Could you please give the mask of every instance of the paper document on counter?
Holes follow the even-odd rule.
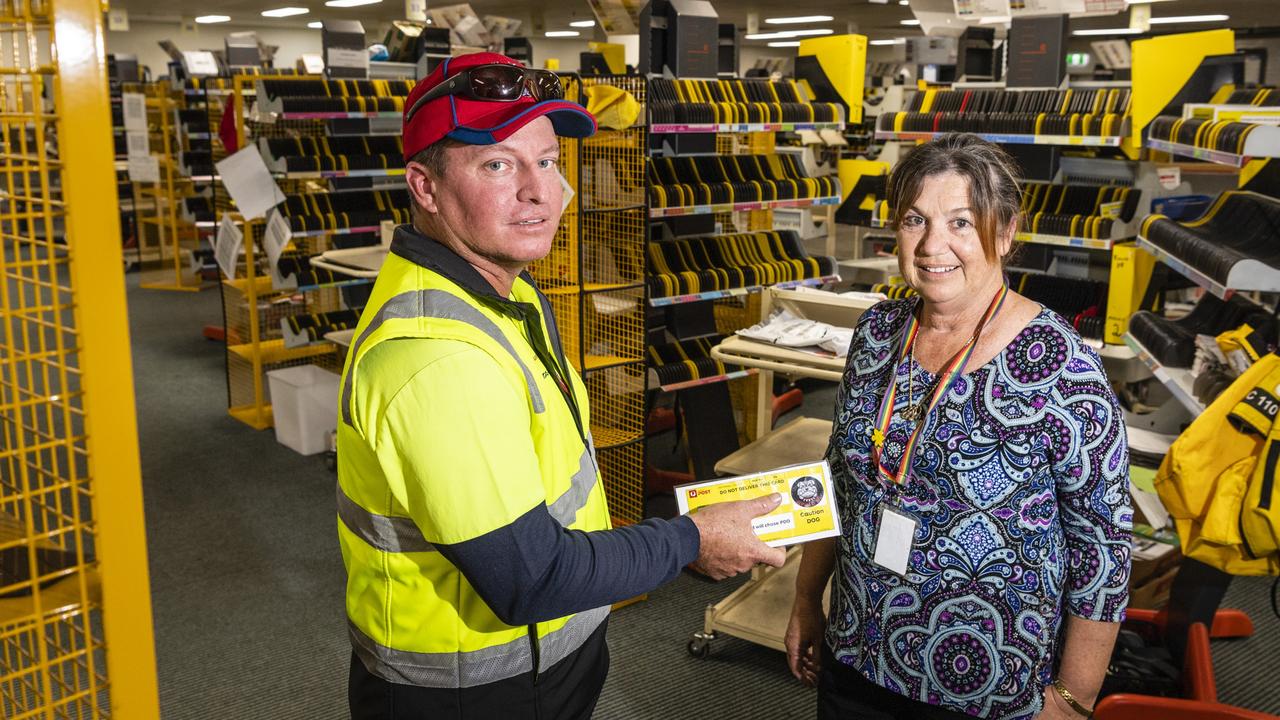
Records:
[[[777,547],[840,535],[840,527],[830,480],[831,473],[827,461],[806,463],[754,474],[676,486],[675,493],[680,513],[686,514],[701,507],[723,502],[756,498],[776,492],[782,495],[782,502],[774,511],[753,520],[753,528],[760,539],[770,546]]]

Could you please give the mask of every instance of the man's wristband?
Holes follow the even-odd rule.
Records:
[[[1084,707],[1072,694],[1065,686],[1060,679],[1056,678],[1053,681],[1053,686],[1062,699],[1077,713],[1084,718],[1092,718],[1092,710]]]

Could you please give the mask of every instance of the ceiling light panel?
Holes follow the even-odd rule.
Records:
[[[380,3],[382,0],[329,0],[324,4],[329,7],[346,8]]]
[[[261,15],[265,17],[278,18],[305,14],[309,13],[309,9],[300,7],[283,7],[274,9],[261,11]]]
[[[570,27],[581,28],[589,28],[594,27],[596,23],[595,20],[579,20],[568,23]]]
[[[1173,16],[1169,17],[1152,17],[1149,24],[1171,24],[1188,23],[1211,22],[1224,22],[1230,19],[1230,16],[1225,14],[1208,14],[1204,15]]]
[[[1144,31],[1139,28],[1115,28],[1093,29],[1076,30],[1071,33],[1075,36],[1099,36],[1122,35],[1131,35],[1140,34]]]
[[[784,39],[809,36],[815,36],[830,35],[834,33],[833,29],[808,29],[804,30],[792,30],[749,34],[742,36],[747,40],[767,40]]]
[[[579,37],[581,33],[575,30],[563,30],[559,31],[546,31],[544,34],[545,37],[550,38]]]
[[[201,24],[210,24],[221,23],[230,21],[231,17],[224,15],[206,15],[202,16],[198,16],[194,18],[194,22]]]
[[[763,21],[767,24],[801,24],[806,23],[829,22],[835,19],[831,16],[825,15],[814,15],[810,16],[781,17],[777,18],[767,18]]]

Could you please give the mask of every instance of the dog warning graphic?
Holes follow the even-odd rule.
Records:
[[[753,519],[753,528],[761,540],[774,547],[783,546],[839,535],[840,529],[833,496],[829,491],[830,468],[825,461],[791,466],[761,473],[685,485],[675,488],[680,513],[684,514],[715,503],[755,498],[777,492],[782,496],[782,502],[772,513]]]

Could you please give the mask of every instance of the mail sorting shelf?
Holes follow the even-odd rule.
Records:
[[[378,231],[383,221],[392,221],[397,224],[410,223],[408,188],[385,190],[359,190],[327,193],[323,192],[287,195],[286,200],[279,208],[289,222],[293,238],[339,233],[373,233]]]
[[[260,138],[257,143],[269,171],[292,177],[370,177],[404,175],[404,164],[401,138],[393,136],[347,136],[321,137]]]
[[[181,108],[181,96],[174,96],[167,82],[145,84],[144,88],[151,156],[155,158],[159,172],[157,182],[134,181],[135,205],[150,209],[138,214],[138,256],[144,262],[159,260],[160,269],[145,269],[139,286],[145,289],[195,292],[203,287],[200,278],[189,273],[185,256],[193,249],[199,247],[198,229],[183,220],[181,209],[184,199],[194,192],[191,179],[184,176],[184,170],[180,163],[182,143],[175,121]]]
[[[1224,301],[1210,293],[1204,293],[1189,313],[1177,319],[1170,319],[1149,311],[1137,311],[1128,321],[1128,336],[1132,341],[1131,345],[1141,347],[1145,363],[1154,370],[1157,366],[1167,369],[1166,374],[1154,373],[1164,381],[1168,375],[1179,382],[1179,390],[1192,390],[1194,385],[1189,373],[1194,364],[1197,335],[1215,336],[1243,325],[1261,329],[1274,321],[1270,312],[1239,293]]]
[[[284,329],[290,317],[359,309],[369,281],[336,276],[325,268],[311,268],[309,258],[336,245],[374,244],[382,220],[407,221],[407,191],[358,190],[338,192],[313,192],[316,183],[294,179],[278,178],[287,199],[271,212],[280,212],[289,225],[289,243],[275,268],[261,262],[264,254],[258,246],[264,236],[262,220],[245,223],[244,261],[237,279],[222,282],[226,327],[228,408],[232,416],[258,429],[272,426],[274,418],[264,385],[267,370],[306,362],[337,372],[339,359],[332,344],[310,344],[287,348]],[[313,138],[327,134],[333,126],[313,119],[300,120],[276,113],[274,122],[257,122],[253,119],[273,114],[263,104],[300,110],[324,108],[323,100],[305,95],[309,92],[335,92],[356,108],[367,99],[361,93],[387,93],[391,84],[331,81],[307,77],[239,77],[232,78],[232,88],[225,107],[236,114],[237,146],[257,146],[265,139],[298,138],[297,144],[315,145]],[[396,104],[395,98],[382,97],[361,107]],[[224,217],[232,208],[220,208]]]
[[[714,335],[706,337],[650,345],[648,349],[650,385],[665,392],[669,392],[745,377],[755,372],[737,365],[727,364],[710,356],[711,348],[726,339],[724,335]]]
[[[816,204],[830,197],[837,203],[841,195],[838,179],[830,177],[809,178],[794,155],[724,155],[655,157],[649,165],[649,204],[655,210],[666,210],[681,207],[708,207],[707,212],[716,212],[715,206],[725,206],[732,210],[777,207],[780,201],[805,201],[794,206]],[[754,203],[775,203],[759,207],[738,208],[733,206]]]
[[[1151,122],[1145,146],[1151,149],[1194,158],[1232,167],[1242,167],[1254,158],[1280,157],[1280,128],[1270,124],[1218,121],[1208,117],[1183,118],[1171,116],[1159,116]]]
[[[790,129],[815,129],[819,126],[844,129],[843,109],[839,104],[803,101],[795,79],[774,80],[739,78],[717,80],[652,78],[648,83],[649,103],[649,120],[652,132],[712,132],[708,127],[715,127],[715,132],[751,132]]]
[[[648,248],[650,270],[647,280],[651,305],[658,306],[744,294],[778,283],[802,283],[819,284],[823,281],[837,279],[834,258],[810,257],[793,231],[760,231],[751,233],[736,233],[708,236],[686,237],[650,242]]]
[[[413,87],[414,82],[399,80],[348,80],[305,78],[297,79],[275,78],[258,80],[256,87],[259,113],[273,113],[283,118],[304,119],[358,119],[383,117],[400,118],[404,109],[404,101]]]
[[[1159,214],[1147,216],[1142,222],[1138,239],[1139,246],[1197,284],[1225,300],[1236,291],[1280,292],[1280,246],[1275,242],[1274,228],[1280,226],[1280,200],[1252,192],[1229,191],[1221,194],[1201,218],[1187,222],[1175,221]]]
[[[1134,352],[1140,361],[1146,365],[1154,375],[1186,409],[1194,418],[1204,411],[1205,405],[1196,398],[1193,388],[1194,379],[1189,369],[1165,366],[1145,347],[1132,334],[1126,333],[1123,340]]]
[[[1023,230],[1015,238],[1022,242],[1108,250],[1116,241],[1131,235],[1130,226],[1142,196],[1141,190],[1119,185],[1087,185],[1071,183],[1059,184],[1024,182],[1022,186],[1022,211],[1025,219]]]
[[[758,369],[757,440],[717,462],[715,471],[728,475],[741,475],[806,462],[821,460],[831,431],[830,421],[802,417],[774,431],[770,429],[771,414],[763,404],[769,402],[775,371],[791,376],[840,381],[845,361],[735,337],[727,338],[712,349],[711,356],[722,362]],[[784,567],[754,569],[750,579],[727,597],[706,609],[702,629],[694,633],[686,648],[694,657],[706,658],[721,632],[782,651],[801,553],[799,546],[789,549]],[[770,289],[762,295],[761,319],[767,318],[774,309],[786,309],[799,317],[851,328],[859,316],[875,302],[841,297],[833,293],[817,293]]]
[[[994,142],[1081,145],[1117,145],[1128,132],[1129,89],[1125,88],[1103,89],[1029,90],[981,89],[932,89],[915,92],[907,101],[905,111],[880,114],[877,121],[876,138],[930,140],[935,134],[950,132],[971,132],[981,134]]]

